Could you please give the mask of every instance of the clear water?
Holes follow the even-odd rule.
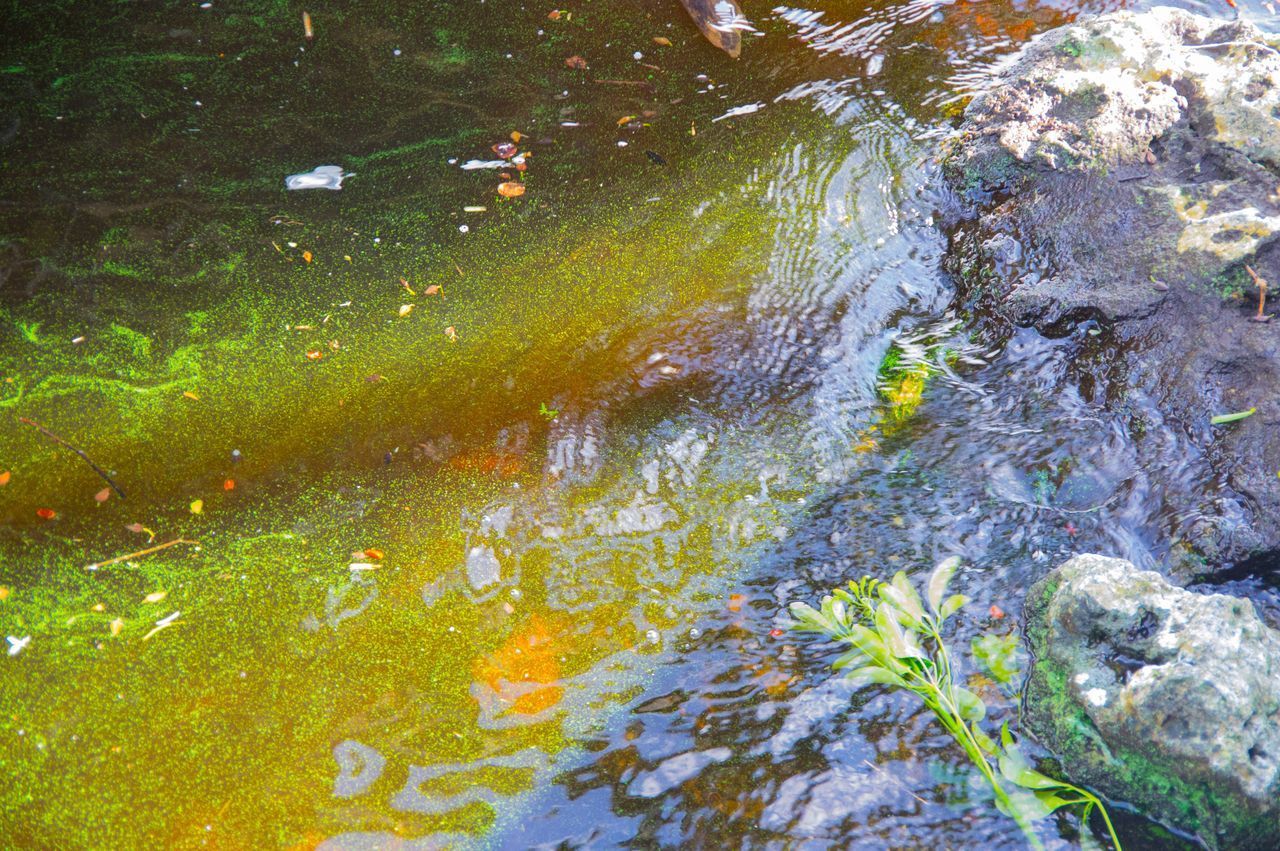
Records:
[[[1016,628],[1024,588],[1072,551],[1103,551],[1169,570],[1184,558],[1168,492],[1214,495],[1216,483],[1196,481],[1180,428],[1137,428],[1158,414],[1134,387],[1129,409],[1103,409],[1112,389],[1087,377],[1125,342],[1089,332],[1055,340],[954,314],[931,157],[990,67],[1037,33],[1110,3],[742,4],[757,29],[734,62],[703,41],[676,1],[575,2],[553,21],[546,7],[491,1],[314,7],[308,43],[298,9],[280,4],[13,4],[0,84],[0,404],[8,422],[0,431],[0,632],[32,641],[0,662],[0,824],[21,847],[927,847],[1019,847],[1023,838],[984,798],[957,747],[906,697],[851,690],[828,674],[833,649],[781,633],[786,605],[863,574],[919,573],[950,553],[965,559],[958,583],[975,600],[956,638]],[[961,353],[920,395],[877,385],[893,340],[922,357]],[[284,179],[328,164],[348,172],[339,191],[287,192]],[[38,422],[90,456],[127,494],[121,500],[82,459],[18,417]],[[1173,839],[1122,813],[1127,844],[1168,848]],[[1044,828],[1050,846],[1076,847],[1081,827],[1067,817]],[[463,169],[466,162],[503,159],[513,130],[526,167]],[[987,688],[993,723],[1017,719],[1016,699]],[[1148,472],[1133,461],[1144,440],[1169,464]],[[176,539],[195,542],[107,562]]]

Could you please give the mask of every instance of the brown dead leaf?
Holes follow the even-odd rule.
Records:
[[[458,338],[457,332],[455,326],[447,326],[444,332],[450,342],[456,342]]]
[[[105,503],[111,495],[111,488],[108,487],[101,490],[95,494],[94,499],[99,503]]]
[[[424,296],[434,296],[442,294],[442,285],[434,284],[427,287],[424,291]]]
[[[526,189],[524,183],[513,181],[506,181],[499,184],[497,188],[498,194],[504,197],[509,198],[519,197],[525,193]]]
[[[663,46],[671,46],[672,42],[668,38],[659,36],[653,38],[653,42],[658,45]]]
[[[627,115],[618,119],[616,123],[620,127],[636,119],[637,116],[633,115]]]
[[[570,68],[576,70],[587,70],[589,66],[586,60],[579,55],[574,55],[565,59],[565,65]]]
[[[402,287],[411,295],[417,295],[414,291],[410,286],[408,281],[404,277],[400,277],[399,281]]]

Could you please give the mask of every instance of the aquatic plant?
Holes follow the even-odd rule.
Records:
[[[818,609],[802,602],[791,603],[794,630],[815,633],[851,646],[832,666],[862,684],[879,684],[915,693],[961,746],[991,787],[998,809],[1015,820],[1033,848],[1043,849],[1032,824],[1063,807],[1080,806],[1082,823],[1086,825],[1095,807],[1102,816],[1115,849],[1121,847],[1106,809],[1098,797],[1080,787],[1050,777],[1034,769],[1014,741],[1006,723],[1001,727],[999,744],[979,727],[987,708],[979,696],[957,684],[951,654],[940,632],[948,619],[969,601],[961,594],[946,595],[947,586],[960,561],[952,557],[935,566],[926,584],[927,609],[902,570],[888,583],[868,576],[824,597]],[[988,658],[995,649],[1016,650],[1016,642],[989,642],[983,646]],[[1011,653],[1004,653],[998,669],[1005,673]]]

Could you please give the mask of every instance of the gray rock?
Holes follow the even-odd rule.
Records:
[[[1190,475],[1203,489],[1174,512],[1197,520],[1176,532],[1209,563],[1225,564],[1280,547],[1280,485],[1274,460],[1280,452],[1280,325],[1249,322],[1259,295],[1244,265],[1280,285],[1280,54],[1259,30],[1245,22],[1222,22],[1166,7],[1140,13],[1116,12],[1055,30],[1026,46],[967,108],[963,125],[943,155],[943,174],[965,202],[965,219],[955,228],[950,259],[965,304],[1002,321],[1062,334],[1084,319],[1102,322],[1111,355],[1084,367],[1093,383],[1140,389],[1159,400],[1161,414],[1148,425],[1171,422],[1185,429],[1201,469]],[[1259,413],[1229,429],[1210,429],[1209,416],[1254,407]],[[1141,458],[1154,468],[1160,458]]]
[[[1153,572],[1139,571],[1128,561],[1083,554],[1064,563],[1030,589],[1025,621],[1036,660],[1028,683],[1025,721],[1047,747],[1059,756],[1067,776],[1200,838],[1209,848],[1268,849],[1280,848],[1280,635],[1263,624],[1249,601],[1222,595],[1200,595],[1175,587]]]

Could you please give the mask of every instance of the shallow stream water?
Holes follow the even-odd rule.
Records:
[[[1073,551],[1100,551],[1163,569],[1187,557],[1165,499],[1170,488],[1214,494],[1215,483],[1194,481],[1183,425],[1158,422],[1146,388],[1116,388],[1093,378],[1121,344],[1093,327],[1056,340],[967,315],[943,269],[947,199],[934,180],[932,157],[990,68],[1032,36],[1110,4],[974,2],[742,4],[755,29],[735,62],[705,43],[676,0],[573,0],[559,9],[501,1],[331,4],[307,9],[315,37],[305,39],[300,6],[216,1],[11,5],[0,80],[0,471],[0,632],[29,642],[0,661],[0,826],[17,847],[1021,847],[1021,833],[984,798],[960,751],[910,698],[851,688],[828,673],[835,649],[786,632],[786,605],[867,573],[921,575],[948,554],[964,559],[956,586],[973,598],[956,638],[1017,630],[1026,586]],[[1178,846],[1120,804],[1121,834],[1133,848]],[[286,176],[340,165],[342,189],[285,190]],[[995,723],[1017,717],[1017,696],[977,679]],[[937,367],[923,388],[881,370],[888,356]],[[1042,830],[1049,847],[1078,847],[1080,826],[1067,815]],[[1133,459],[1138,441],[1154,445],[1166,468],[1143,471]],[[121,493],[33,421],[88,455]]]

